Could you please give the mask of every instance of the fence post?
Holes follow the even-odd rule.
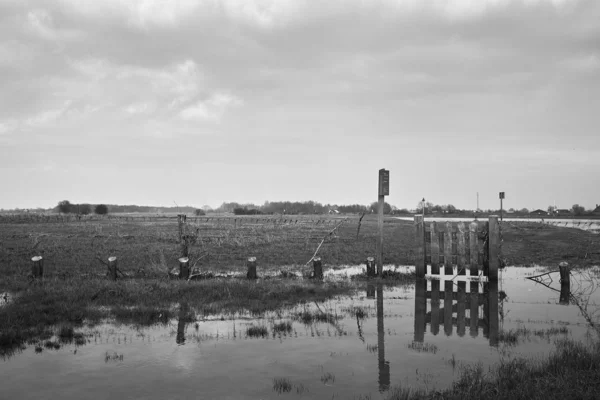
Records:
[[[414,218],[415,231],[416,245],[416,260],[415,258],[416,274],[417,278],[421,278],[425,277],[426,270],[425,255],[425,237],[423,216],[417,214]]]
[[[368,257],[366,261],[366,267],[367,277],[373,277],[376,275],[375,266],[375,261],[374,257]]]
[[[323,278],[323,272],[321,258],[316,256],[313,260],[313,271],[314,269],[313,277],[316,279],[322,280]]]
[[[488,280],[497,281],[498,277],[499,256],[500,232],[499,231],[498,216],[490,216],[488,220],[489,221],[488,244],[488,261],[489,265],[488,272]]]
[[[43,276],[43,258],[40,256],[36,256],[31,259],[32,261],[32,275],[34,279],[39,277],[40,278],[44,277]]]
[[[182,257],[178,259],[179,263],[179,279],[187,280],[189,277],[189,271],[190,273],[189,264],[189,258],[187,257]]]
[[[247,261],[247,269],[248,267],[247,274],[247,279],[257,279],[257,272],[256,267],[257,265],[256,261],[256,257],[249,257]]]
[[[568,305],[570,301],[570,274],[569,267],[568,263],[563,261],[559,264],[560,278],[561,288],[559,304],[564,305]]]
[[[108,258],[108,274],[110,279],[114,281],[118,280],[117,279],[117,257],[113,256],[112,256]]]

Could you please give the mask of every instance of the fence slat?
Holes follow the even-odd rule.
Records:
[[[458,275],[466,275],[466,254],[465,231],[465,226],[464,222],[459,222],[457,225],[458,230],[457,235],[457,252],[458,256],[457,259]]]
[[[440,280],[431,280],[431,322],[430,329],[432,334],[436,336],[439,332],[440,314]]]
[[[463,337],[465,333],[465,325],[466,295],[466,281],[460,281],[456,284],[458,284],[458,288],[457,321],[457,332],[458,336]]]
[[[440,271],[439,262],[439,254],[440,250],[439,243],[439,233],[437,228],[437,224],[435,221],[430,224],[431,241],[430,245],[431,251],[430,250],[431,256],[431,274],[439,275]]]
[[[488,259],[489,264],[488,279],[491,280],[497,281],[498,277],[499,257],[500,231],[499,232],[498,216],[489,216],[489,234],[488,241],[489,251],[488,249],[489,261]]]
[[[425,236],[424,227],[423,216],[415,216],[414,219],[415,230],[416,246],[416,253],[415,258],[416,272],[417,278],[423,278],[426,272],[425,255]]]
[[[474,276],[478,275],[478,265],[479,251],[477,229],[477,222],[473,222],[469,224],[469,228],[470,260],[470,275]]]
[[[488,300],[489,304],[488,309],[488,317],[487,321],[490,329],[489,336],[489,342],[490,346],[497,346],[498,342],[499,317],[498,308],[498,281],[490,281],[488,285]]]
[[[452,252],[452,222],[446,222],[446,228],[444,234],[444,255],[445,275],[453,275]]]
[[[452,310],[453,298],[453,281],[449,280],[445,280],[444,283],[445,298],[444,299],[444,331],[447,336],[451,336],[453,328],[452,314],[453,314]]]
[[[478,337],[478,320],[479,306],[478,295],[479,285],[477,282],[471,281],[470,284],[471,303],[470,306],[470,337]]]

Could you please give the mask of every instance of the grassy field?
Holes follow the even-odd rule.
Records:
[[[182,255],[177,221],[173,218],[149,219],[144,216],[62,223],[52,222],[0,224],[0,270],[4,278],[0,283],[0,290],[13,290],[21,287],[31,268],[31,256],[40,255],[44,257],[44,272],[46,277],[67,278],[101,276],[107,271],[104,263],[109,256],[117,256],[120,270],[130,277],[141,278],[164,278],[169,270],[178,265],[177,259]],[[245,271],[247,257],[257,257],[258,272],[293,269],[301,273],[319,245],[323,241],[318,253],[325,266],[353,265],[362,264],[367,257],[375,255],[378,236],[376,216],[366,215],[359,226],[359,216],[338,217],[324,216],[288,216],[273,218],[266,216],[225,217],[188,219],[183,233],[188,236],[190,261],[206,272],[226,272]],[[506,223],[502,224],[502,254],[507,265],[555,265],[566,260],[572,265],[586,266],[600,264],[600,239],[598,235],[576,229],[555,227],[534,223]],[[384,226],[384,264],[414,265],[414,229],[411,221],[386,218]]]
[[[259,313],[309,301],[319,301],[364,288],[364,281],[352,280],[319,282],[291,277],[289,272],[308,277],[312,268],[306,265],[320,245],[318,254],[326,267],[363,264],[366,258],[375,255],[378,236],[376,216],[368,215],[359,223],[359,216],[287,216],[274,218],[269,216],[224,216],[189,219],[182,232],[187,238],[190,261],[204,271],[215,273],[245,272],[247,257],[257,256],[259,279],[253,282],[242,278],[214,279],[186,282],[168,280],[167,272],[178,265],[182,251],[177,220],[173,218],[134,217],[61,222],[49,221],[0,223],[0,292],[9,291],[12,300],[0,308],[0,355],[9,355],[27,343],[40,343],[53,335],[68,331],[76,336],[78,327],[108,318],[120,323],[144,325],[165,322],[181,313],[179,305],[183,304],[204,315],[241,311]],[[431,398],[555,398],[554,394],[576,393],[579,398],[589,398],[600,386],[598,379],[598,348],[584,348],[579,344],[566,342],[557,346],[557,352],[545,361],[519,360],[500,365],[497,370],[485,372],[475,367],[467,368],[452,389],[442,392],[416,392],[398,387],[390,392],[390,399]],[[507,265],[540,265],[555,266],[563,260],[580,267],[600,264],[600,237],[589,232],[534,223],[505,223],[501,227],[503,241],[501,254]],[[387,217],[384,224],[384,264],[414,265],[414,228],[412,222]],[[105,261],[110,256],[118,256],[119,269],[126,275],[117,282],[107,281]],[[30,281],[31,256],[44,256],[44,282]],[[414,274],[390,277],[406,282],[414,279]]]

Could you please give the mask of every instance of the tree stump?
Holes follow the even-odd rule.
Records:
[[[313,278],[316,279],[323,280],[323,271],[321,259],[320,257],[315,257],[313,260]]]
[[[178,259],[179,263],[179,279],[183,280],[187,280],[189,277],[190,272],[189,263],[189,258],[187,257],[182,257]]]
[[[117,257],[113,256],[112,256],[108,258],[108,275],[110,280],[116,281],[117,279]]]
[[[257,271],[256,267],[257,265],[256,261],[256,257],[249,257],[247,261],[247,269],[248,267],[247,274],[247,278],[250,279],[257,279]]]
[[[366,269],[367,277],[374,277],[376,274],[375,264],[375,260],[374,257],[368,257],[366,261]]]
[[[32,268],[31,272],[34,279],[37,278],[42,278],[43,276],[43,258],[40,256],[36,256],[32,258]]]

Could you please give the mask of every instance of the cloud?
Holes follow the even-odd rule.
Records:
[[[207,121],[216,122],[220,121],[227,109],[243,104],[242,100],[230,94],[222,93],[215,93],[206,100],[197,102],[183,109],[179,114],[182,119],[196,121]]]

